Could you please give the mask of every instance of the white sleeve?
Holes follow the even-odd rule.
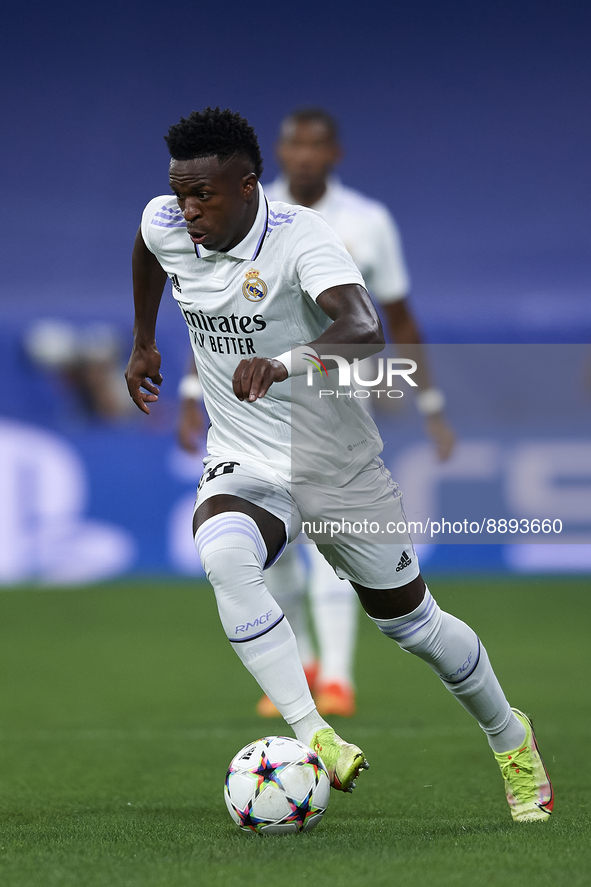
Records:
[[[349,284],[357,284],[365,287],[365,282],[360,272],[340,239],[317,212],[306,210],[297,214],[291,233],[289,249],[294,251],[296,270],[302,289],[316,301],[320,294],[331,287]]]
[[[148,203],[143,212],[141,222],[141,231],[144,242],[147,248],[154,254],[161,242],[161,236],[162,228],[157,226],[157,215],[166,209],[165,205],[170,199],[170,195],[155,197]]]
[[[385,207],[380,207],[380,212],[376,215],[372,243],[374,249],[368,282],[371,293],[382,304],[394,302],[407,296],[410,289],[410,281],[404,257],[401,240],[398,228],[394,220]]]

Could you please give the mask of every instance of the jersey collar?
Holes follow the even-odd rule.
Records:
[[[197,257],[202,258],[219,255],[250,261],[254,261],[260,253],[268,225],[268,204],[262,187],[261,182],[257,183],[259,199],[257,214],[251,229],[243,240],[233,248],[223,253],[207,249],[201,245],[195,244],[195,250]]]

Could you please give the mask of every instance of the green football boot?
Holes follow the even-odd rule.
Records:
[[[501,754],[495,752],[495,757],[500,767],[504,779],[506,794],[513,819],[518,822],[543,821],[548,819],[553,811],[554,799],[552,785],[538,749],[532,723],[528,717],[518,709],[511,709],[526,729],[525,741],[518,749]]]
[[[361,749],[355,745],[347,743],[338,736],[332,728],[322,728],[315,733],[310,744],[311,748],[317,753],[327,769],[332,787],[343,792],[352,792],[355,787],[355,781],[361,769],[368,769],[369,765]]]

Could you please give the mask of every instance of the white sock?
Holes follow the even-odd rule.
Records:
[[[287,620],[283,620],[264,636],[232,645],[235,651],[261,688],[277,708],[287,723],[291,725],[308,715],[316,711],[299,656],[295,637]]]
[[[493,750],[502,752],[517,748],[525,738],[525,730],[511,710],[492,668],[486,651],[471,628],[452,615],[442,612],[427,588],[423,601],[411,614],[386,620],[373,619],[383,633],[397,642],[401,648],[413,653],[428,663],[459,702],[479,723],[485,733]]]
[[[268,590],[280,606],[289,622],[295,635],[301,661],[305,667],[313,664],[316,658],[308,624],[306,605],[306,570],[296,546],[288,545],[280,559],[271,567],[265,571],[264,577]]]
[[[295,733],[297,739],[306,745],[310,746],[314,734],[321,728],[331,727],[315,710],[302,718],[290,724]]]
[[[332,568],[315,546],[310,546],[310,563],[311,567],[310,588],[313,619],[320,650],[320,683],[337,682],[353,687],[353,660],[356,637],[358,606],[357,595],[349,582],[338,578]]]
[[[526,732],[523,725],[513,712],[511,712],[511,717],[507,725],[496,733],[487,733],[488,744],[495,753],[503,753],[517,749],[524,743]]]
[[[288,723],[299,720],[315,709],[298,653],[295,637],[281,610],[265,586],[262,571],[267,555],[266,546],[256,523],[251,517],[239,512],[225,512],[208,519],[198,530],[195,540],[205,572],[215,591],[221,622],[236,653]]]

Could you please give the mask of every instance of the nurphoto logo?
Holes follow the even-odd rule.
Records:
[[[414,360],[406,358],[378,358],[376,368],[375,363],[355,358],[351,365],[344,357],[334,354],[321,354],[317,359],[315,354],[304,357],[310,365],[307,371],[307,385],[312,387],[314,368],[328,377],[328,371],[324,361],[332,360],[337,364],[338,372],[338,386],[349,389],[345,392],[328,389],[320,389],[319,398],[330,396],[344,396],[362,398],[370,397],[373,390],[379,398],[382,393],[391,398],[401,398],[404,394],[402,390],[392,388],[394,379],[399,378],[412,387],[417,387],[417,383],[410,377],[417,371],[417,364]],[[364,364],[363,372],[371,372],[376,374],[374,379],[362,379],[360,364]],[[385,382],[386,388],[377,388]],[[351,388],[352,381],[358,388]]]

